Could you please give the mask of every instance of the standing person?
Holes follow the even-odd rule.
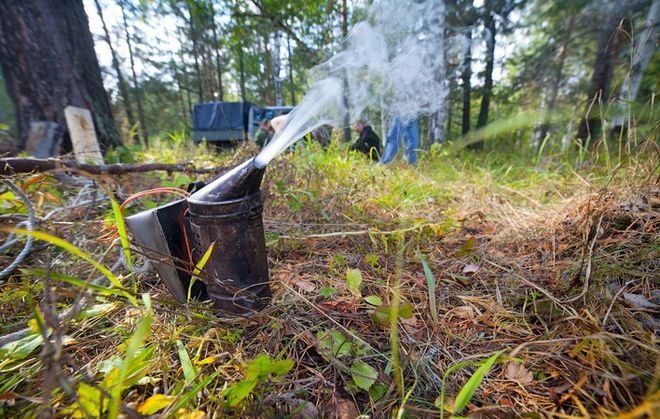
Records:
[[[385,151],[380,161],[383,164],[388,164],[394,159],[398,152],[399,142],[403,140],[406,158],[409,164],[415,165],[417,158],[416,153],[419,143],[418,125],[416,119],[406,120],[399,116],[395,116],[392,121],[390,130],[386,139]]]
[[[255,143],[260,147],[264,147],[272,138],[274,130],[271,125],[271,121],[265,118],[261,123],[259,128],[255,134]]]
[[[372,160],[377,161],[380,159],[381,151],[381,141],[370,125],[365,124],[363,120],[359,120],[354,124],[353,128],[359,135],[358,139],[351,146],[348,150],[357,151],[369,156]]]

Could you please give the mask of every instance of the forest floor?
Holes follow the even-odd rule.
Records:
[[[180,174],[157,173],[97,178],[95,185],[62,183],[53,175],[24,175],[10,179],[27,193],[39,221],[37,229],[70,242],[74,250],[41,235],[20,270],[0,285],[0,328],[2,336],[28,328],[21,340],[0,347],[0,417],[44,413],[81,417],[115,413],[192,417],[426,417],[465,415],[473,417],[584,416],[657,417],[660,413],[660,277],[660,190],[657,154],[649,150],[619,166],[579,164],[557,155],[542,161],[492,154],[475,157],[424,153],[417,168],[398,163],[384,168],[334,148],[324,151],[312,146],[280,157],[268,168],[263,187],[265,227],[273,298],[267,309],[246,319],[222,320],[201,301],[179,307],[150,266],[133,250],[133,273],[122,256],[120,240],[100,241],[114,221],[110,200],[94,190],[109,191],[122,198],[149,187],[185,185],[196,179]],[[193,159],[198,167],[237,165],[256,151],[247,146],[224,156],[178,142],[134,154],[139,161],[179,162]],[[0,213],[5,227],[23,219],[27,209],[13,192],[0,194]],[[123,290],[96,279],[100,272],[89,260],[111,269]],[[70,319],[56,319],[82,296],[84,287],[86,307]],[[0,256],[0,268],[10,264],[18,250]],[[151,197],[131,206],[133,212],[155,203]]]

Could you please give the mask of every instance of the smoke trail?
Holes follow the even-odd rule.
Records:
[[[343,43],[343,50],[324,63],[312,69],[313,80],[317,80],[306,94],[299,106],[292,112],[286,125],[261,152],[255,159],[255,165],[260,168],[264,167],[276,156],[307,133],[324,124],[340,127],[344,112],[342,80],[346,80],[348,85],[347,98],[351,121],[358,119],[368,108],[381,109],[388,115],[397,115],[407,120],[435,112],[443,107],[447,93],[444,59],[445,51],[444,26],[445,0],[380,0],[369,9],[366,20],[355,25]]]

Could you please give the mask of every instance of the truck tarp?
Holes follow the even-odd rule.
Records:
[[[193,129],[195,136],[197,142],[203,138],[213,141],[232,140],[241,140],[247,128],[248,113],[252,104],[248,102],[209,102],[211,103],[195,104],[193,110]]]

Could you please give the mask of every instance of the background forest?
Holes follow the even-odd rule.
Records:
[[[656,51],[657,31],[651,22],[657,21],[659,7],[656,1],[560,1],[496,0],[492,1],[447,1],[445,37],[449,41],[444,51],[446,64],[446,109],[442,111],[443,138],[434,139],[427,121],[436,121],[435,115],[422,118],[422,142],[427,148],[433,141],[455,140],[477,128],[524,113],[526,120],[510,133],[490,143],[489,147],[510,150],[538,149],[547,137],[547,145],[567,148],[577,137],[585,141],[589,134],[607,132],[627,123],[630,109],[636,124],[649,122],[658,112],[653,104],[660,58]],[[85,6],[115,120],[124,139],[155,136],[190,131],[192,106],[199,102],[245,100],[262,105],[296,105],[311,82],[308,71],[342,49],[342,40],[354,23],[364,19],[369,1],[222,1],[131,1],[85,0]],[[0,121],[14,138],[17,134],[11,103],[5,91],[0,91]],[[379,109],[370,109],[367,117],[381,134],[391,115],[379,115]],[[603,131],[597,125],[601,117],[607,118]]]

